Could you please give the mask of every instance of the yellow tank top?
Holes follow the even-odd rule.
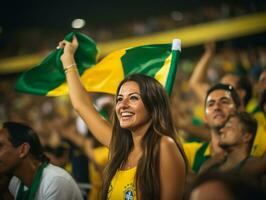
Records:
[[[121,170],[117,171],[117,172],[113,178],[109,187],[108,196],[108,200],[137,200],[136,195],[135,180],[135,176],[137,167],[135,167],[128,170]]]

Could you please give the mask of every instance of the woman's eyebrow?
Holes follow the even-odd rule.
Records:
[[[136,94],[140,96],[140,93],[136,92],[131,92],[133,93],[129,93],[128,96]],[[119,94],[116,96],[125,96],[123,94]]]

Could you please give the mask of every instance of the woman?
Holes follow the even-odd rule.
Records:
[[[143,75],[132,75],[124,79],[120,84],[117,90],[114,121],[113,126],[102,118],[93,105],[92,100],[81,84],[79,75],[78,75],[74,58],[74,54],[78,46],[77,40],[74,36],[72,42],[63,41],[59,43],[59,48],[64,48],[64,52],[61,58],[66,75],[69,90],[69,94],[74,108],[84,120],[95,137],[104,145],[110,148],[110,156],[104,177],[103,192],[103,199],[182,199],[185,182],[186,169],[185,158],[181,145],[176,139],[176,135],[174,125],[172,119],[167,95],[160,83],[154,79]],[[80,145],[86,148],[86,140],[80,136],[75,140],[78,140]]]

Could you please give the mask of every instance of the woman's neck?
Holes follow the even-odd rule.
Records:
[[[121,169],[123,170],[127,170],[137,166],[140,159],[142,155],[142,150],[139,145],[139,147],[134,147],[133,149],[128,156],[128,157],[125,163],[124,162]]]
[[[149,120],[149,121],[141,126],[131,130],[132,138],[133,138],[134,148],[139,146],[141,145],[141,141],[144,136],[148,130],[151,124],[151,120]]]
[[[142,147],[141,143],[144,136],[148,130],[150,126],[150,120],[149,122],[142,126],[137,129],[133,130],[131,130],[131,132],[133,140],[133,148],[131,152],[129,154],[125,163],[123,163],[122,168],[122,170],[127,170],[137,166],[140,158],[141,158],[142,154]]]

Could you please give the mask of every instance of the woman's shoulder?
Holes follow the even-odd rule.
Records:
[[[178,145],[174,139],[168,136],[162,136],[160,144],[160,149],[162,157],[163,156],[175,158],[178,157],[182,160],[183,160],[182,157],[183,157],[178,146]]]
[[[172,138],[168,136],[162,136],[160,143],[160,148],[165,151],[174,151],[172,150],[176,151],[177,148],[178,150],[178,147],[176,141]]]
[[[165,145],[175,145],[176,147],[176,143],[173,138],[172,138],[168,136],[164,135],[161,137],[161,141],[160,144],[164,146]]]

